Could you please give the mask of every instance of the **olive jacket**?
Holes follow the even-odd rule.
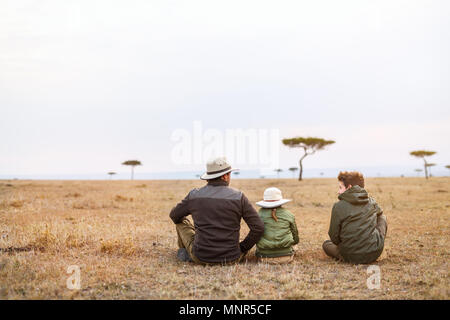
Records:
[[[338,196],[339,201],[335,203],[332,209],[330,225],[328,233],[332,242],[338,246],[340,253],[345,260],[363,263],[370,260],[372,256],[377,256],[382,252],[384,245],[384,239],[380,234],[376,227],[377,223],[377,217],[383,214],[382,210],[373,198],[369,197],[367,191],[356,184]]]
[[[298,231],[294,215],[288,210],[282,207],[278,207],[276,213],[277,221],[271,216],[272,209],[261,208],[258,213],[264,224],[264,233],[260,240],[257,243],[256,256],[261,257],[275,257],[291,255],[293,254],[293,250],[292,246],[298,243],[299,241]]]

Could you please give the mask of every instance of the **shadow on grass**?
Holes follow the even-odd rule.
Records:
[[[44,251],[44,248],[42,247],[38,247],[30,245],[26,245],[28,246],[20,247],[14,247],[0,248],[0,252],[5,253],[10,253],[23,252],[27,252],[35,250],[40,251]]]

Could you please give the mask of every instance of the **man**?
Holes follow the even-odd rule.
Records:
[[[244,194],[240,191],[229,187],[232,169],[225,157],[212,160],[207,163],[207,172],[200,177],[208,182],[205,187],[191,190],[184,200],[177,204],[170,213],[170,217],[176,225],[179,249],[177,255],[180,260],[187,261],[192,261],[200,264],[231,263],[239,262],[264,234],[264,224]],[[239,243],[241,217],[246,222],[250,229],[249,233],[243,241]],[[194,225],[186,218],[189,214],[193,217]]]
[[[330,226],[328,233],[332,241],[328,240],[323,243],[323,249],[327,255],[336,259],[357,264],[361,263],[365,264],[374,262],[382,253],[387,230],[387,223],[385,215],[374,199],[369,197],[367,192],[364,188],[364,178],[362,174],[358,172],[340,172],[338,177],[339,185],[338,197],[339,201],[335,203],[332,209]]]

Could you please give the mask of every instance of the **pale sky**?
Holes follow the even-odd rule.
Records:
[[[336,144],[306,160],[305,165],[316,168],[359,166],[422,165],[408,154],[414,149],[427,149],[439,152],[429,160],[442,167],[450,163],[450,1],[403,1],[262,1],[168,1],[100,1],[44,1],[0,0],[0,174],[42,174],[128,172],[120,163],[129,159],[140,159],[144,164],[140,171],[150,172],[204,169],[203,165],[179,166],[171,161],[172,133],[178,129],[192,130],[194,121],[201,121],[205,129],[278,129],[282,138],[303,135],[336,140]],[[300,152],[280,146],[280,166],[286,168],[297,164]]]

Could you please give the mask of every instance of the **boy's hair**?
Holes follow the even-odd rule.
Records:
[[[342,171],[344,172],[340,172],[338,176],[338,180],[343,182],[343,183],[346,188],[350,185],[354,186],[358,185],[362,188],[364,188],[364,179],[363,175],[359,172],[355,171],[349,172],[351,171]]]

